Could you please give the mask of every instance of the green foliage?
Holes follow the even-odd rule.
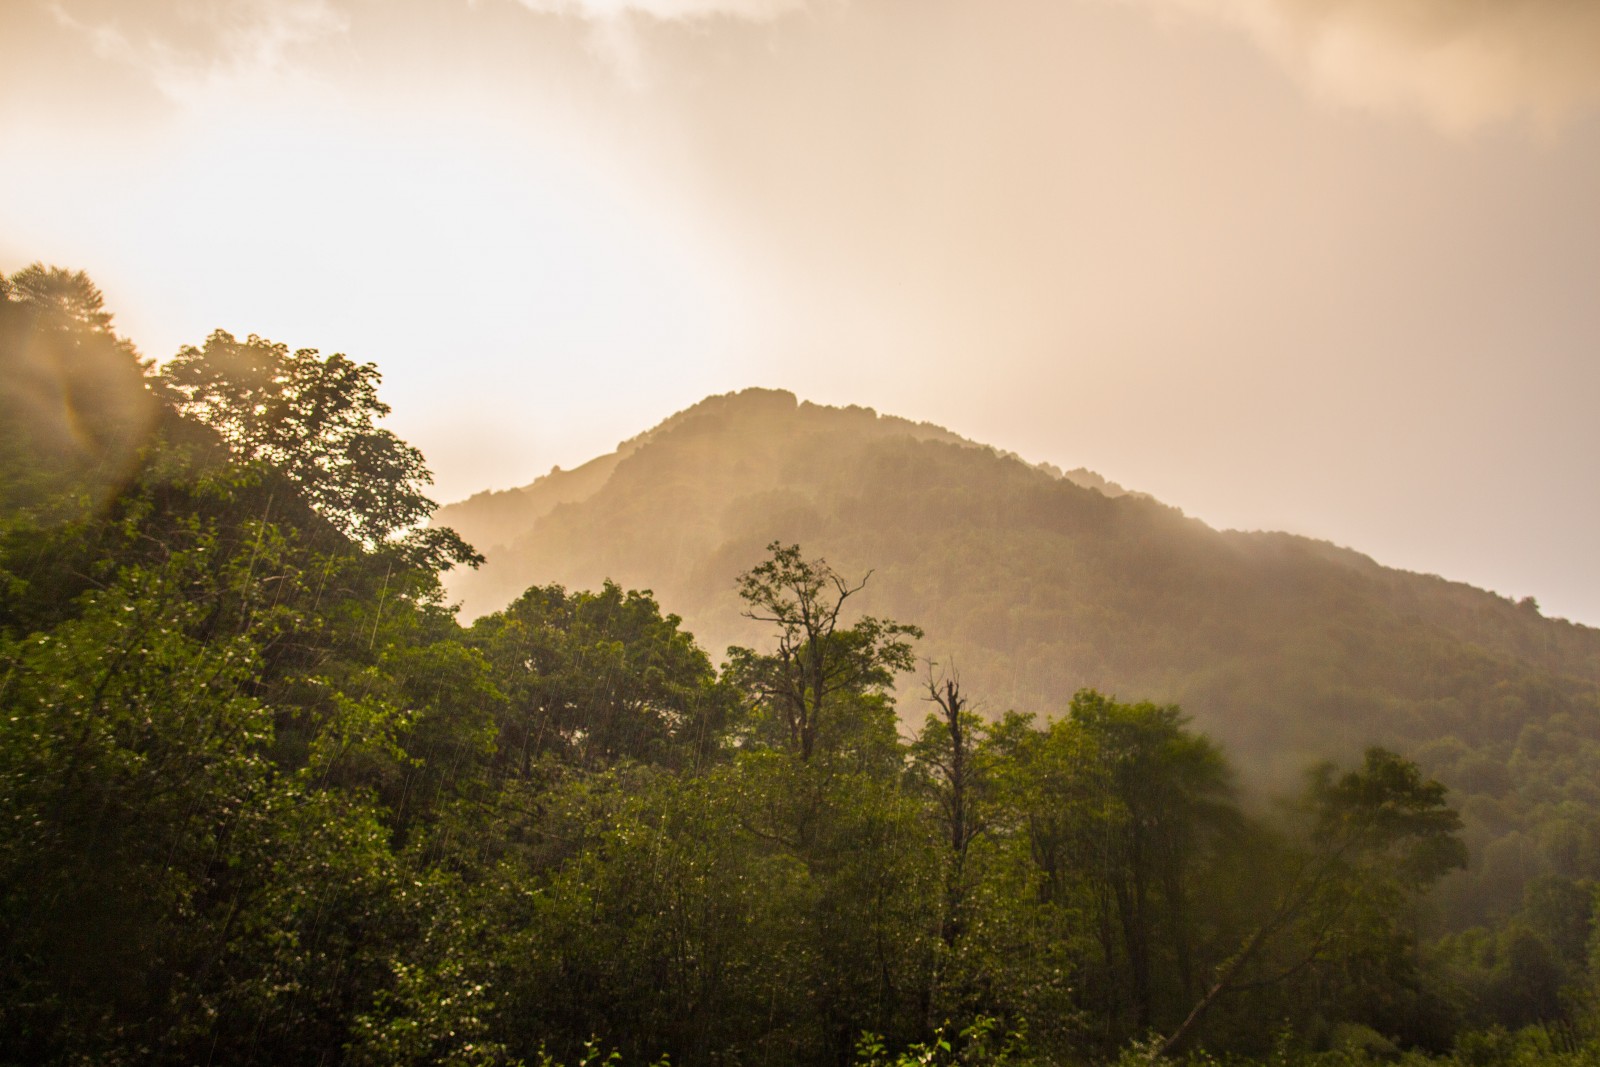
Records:
[[[1312,839],[1315,845],[1341,859],[1358,856],[1366,863],[1380,865],[1403,883],[1425,885],[1466,864],[1466,848],[1455,835],[1462,825],[1459,815],[1445,804],[1446,787],[1434,780],[1424,780],[1416,764],[1384,749],[1368,749],[1363,767],[1336,777],[1332,764],[1322,764],[1312,772],[1307,801],[1313,815]]]
[[[323,357],[310,348],[295,351],[252,335],[242,342],[220,329],[208,337],[203,348],[185,347],[162,368],[159,381],[180,412],[212,428],[239,461],[262,464],[288,481],[308,504],[344,534],[368,547],[397,541],[414,563],[436,569],[483,560],[464,543],[446,532],[417,530],[437,506],[422,491],[431,480],[421,453],[375,423],[391,409],[376,396],[380,376],[374,363],[357,364],[341,354]]]
[[[893,730],[892,706],[887,695],[897,673],[910,670],[914,662],[910,640],[923,636],[916,626],[865,616],[845,627],[841,618],[846,602],[865,587],[866,577],[853,585],[823,560],[805,560],[798,545],[768,544],[769,559],[739,576],[738,587],[747,618],[770,627],[776,646],[769,654],[742,647],[729,647],[729,676],[754,702],[767,737],[809,761],[816,754],[850,753],[868,760]]]
[[[649,592],[627,591],[608,581],[599,593],[568,593],[558,586],[531,589],[504,611],[475,622],[469,640],[486,655],[496,682],[510,701],[500,730],[499,747],[509,769],[526,775],[539,755],[551,754],[588,768],[600,768],[625,758],[686,767],[711,759],[733,711],[734,693],[719,683],[708,658],[680,628],[680,618],[663,614]]]
[[[9,1052],[48,1047],[47,1031],[59,1026],[76,1041],[118,1037],[96,1032],[162,1009],[166,988],[213,934],[206,906],[215,867],[234,858],[238,835],[269,785],[264,751],[272,724],[265,708],[243,691],[258,663],[251,633],[204,644],[190,633],[208,606],[191,598],[192,584],[205,565],[198,552],[179,556],[158,570],[129,569],[112,588],[88,597],[78,618],[0,650],[5,718],[0,723],[0,808],[8,813],[0,851],[0,918],[9,946],[0,1029],[10,1032]]]
[[[806,927],[813,895],[803,863],[741,828],[737,809],[726,802],[743,784],[723,770],[704,780],[640,772],[574,780],[548,802],[553,810],[576,804],[583,813],[576,823],[552,820],[551,833],[579,832],[567,855],[554,870],[519,867],[505,885],[510,895],[497,911],[503,930],[504,1022],[512,1047],[525,1056],[547,1043],[559,1057],[574,1057],[589,1034],[607,1032],[633,1061],[669,1053],[675,1062],[703,1062],[719,1049],[741,1047],[765,1062],[806,1041],[812,1022],[806,981],[820,951]]]
[[[1163,1051],[1201,1063],[1594,1062],[1593,797],[1583,791],[1599,718],[1560,690],[1504,689],[1502,717],[1528,720],[1493,758],[1464,739],[1438,739],[1429,757],[1471,788],[1467,827],[1419,764],[1376,748],[1353,770],[1316,767],[1300,800],[1270,817],[1241,805],[1224,752],[1172,704],[1128,703],[1082,689],[1049,721],[1016,712],[981,720],[955,676],[927,676],[934,712],[913,739],[898,736],[893,683],[911,664],[917,628],[853,610],[873,603],[861,582],[779,540],[735,585],[767,648],[735,647],[722,673],[653,594],[606,581],[591,593],[545,584],[465,629],[440,602],[439,569],[473,555],[449,531],[417,528],[428,509],[421,456],[380,428],[374,368],[219,332],[151,378],[83,276],[34,266],[0,286],[0,405],[0,1056],[0,1063],[458,1064],[917,1065],[1144,1062]],[[1425,894],[1467,856],[1463,838],[1484,846],[1480,883],[1524,886],[1513,915],[1420,949]],[[1138,541],[1140,525],[1102,502],[1053,497],[1022,477],[1010,489],[1031,523],[1069,523]],[[872,491],[913,471],[914,451],[893,445],[851,476]],[[831,463],[850,451],[822,434],[807,461]],[[956,448],[944,460],[983,467],[995,458]]]
[[[997,1019],[981,1016],[961,1028],[947,1027],[933,1040],[914,1043],[898,1052],[891,1052],[881,1035],[864,1032],[856,1041],[853,1061],[854,1067],[999,1067],[1032,1063],[1025,1035],[1012,1031],[1003,1031]]]

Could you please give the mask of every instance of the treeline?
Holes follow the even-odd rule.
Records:
[[[479,558],[452,532],[420,525],[432,509],[422,456],[383,428],[374,366],[219,332],[156,369],[116,335],[98,292],[83,275],[33,266],[0,283],[0,1063],[457,1064],[661,1062],[688,1064],[1085,1063],[1164,1056],[1300,1056],[1349,1063],[1410,1048],[1481,1064],[1584,1051],[1591,1036],[1590,884],[1542,882],[1515,921],[1424,945],[1429,888],[1467,858],[1445,788],[1382,748],[1348,768],[1312,767],[1297,797],[1272,805],[1241,799],[1224,753],[1173,708],[1079,692],[1049,722],[1018,714],[980,718],[954,669],[917,660],[917,627],[855,612],[865,581],[776,541],[738,577],[737,596],[763,640],[731,650],[721,670],[647,591],[537,589],[464,628],[442,600],[439,574]],[[928,717],[909,738],[890,694],[907,671],[923,676]]]

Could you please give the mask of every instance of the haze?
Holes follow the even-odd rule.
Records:
[[[189,3],[12,0],[0,9],[0,273],[37,260],[88,271],[144,354],[161,359],[219,327],[379,363],[396,430],[430,457],[442,501],[580,463],[706,395],[756,384],[932,421],[1034,460],[1088,467],[1222,527],[1289,529],[1347,544],[1390,564],[1537,598],[1547,613],[1600,625],[1600,471],[1600,8],[1563,0],[852,0],[320,0]]]

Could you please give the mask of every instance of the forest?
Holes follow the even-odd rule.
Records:
[[[1149,1063],[1600,1063],[1600,940],[1594,936],[1597,790],[1585,770],[1600,740],[1600,701],[1577,679],[1526,681],[1491,711],[1472,704],[1429,738],[1419,717],[1397,735],[1306,758],[1280,788],[1257,783],[1177,705],[1097,683],[1041,684],[1027,708],[998,705],[980,664],[925,649],[921,619],[881,612],[877,596],[897,570],[823,556],[777,532],[737,564],[725,591],[742,641],[712,655],[654,593],[601,579],[585,589],[538,583],[468,624],[457,619],[443,582],[484,557],[433,515],[425,458],[386,429],[376,365],[220,331],[157,365],[117,334],[100,293],[84,274],[34,265],[0,281],[0,1064],[115,1064],[952,1065]],[[1538,856],[1497,887],[1458,893],[1491,838]],[[1441,756],[1482,802],[1469,814],[1432,768]],[[1568,633],[1537,652],[1552,659],[1588,638]],[[1464,676],[1500,662],[1488,654],[1455,660]]]

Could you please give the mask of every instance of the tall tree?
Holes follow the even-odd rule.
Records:
[[[290,482],[318,513],[355,542],[372,547],[398,544],[415,564],[439,569],[483,559],[449,529],[420,527],[436,506],[423,490],[432,479],[420,452],[377,424],[391,409],[377,397],[380,376],[374,363],[358,364],[341,354],[323,357],[314,349],[294,350],[253,335],[242,341],[219,329],[199,348],[187,345],[161,371],[160,381],[185,414],[213,428],[240,461],[263,464]]]
[[[783,743],[804,761],[810,761],[821,744],[838,743],[852,731],[843,709],[864,698],[886,708],[887,691],[897,673],[913,668],[911,640],[923,636],[919,627],[865,615],[847,627],[841,620],[847,601],[864,588],[869,575],[851,583],[821,559],[805,560],[798,545],[785,546],[775,540],[768,547],[770,558],[738,577],[739,593],[747,605],[744,616],[773,626],[777,645],[769,654],[738,646],[729,649],[731,675],[779,725]]]
[[[937,711],[931,712],[911,749],[913,771],[922,788],[931,795],[948,852],[945,912],[941,922],[941,938],[948,949],[960,935],[964,923],[965,865],[971,845],[984,828],[983,792],[986,782],[980,762],[979,746],[984,734],[982,721],[968,709],[969,701],[953,668],[935,677],[931,662],[924,688]]]
[[[1086,769],[1103,792],[1102,826],[1093,830],[1103,865],[1096,876],[1108,886],[1130,974],[1136,1031],[1146,1030],[1156,1017],[1158,944],[1171,947],[1174,983],[1181,997],[1191,997],[1194,975],[1191,886],[1211,840],[1237,822],[1230,771],[1220,751],[1207,737],[1186,730],[1187,721],[1176,706],[1122,704],[1093,691],[1082,691],[1073,698],[1070,723],[1089,743],[1082,751],[1094,764]]]
[[[974,843],[986,827],[989,782],[980,745],[986,735],[982,721],[968,707],[969,701],[953,668],[936,675],[931,660],[924,685],[928,699],[937,710],[930,713],[910,748],[911,779],[930,807],[943,845],[943,900],[938,922],[939,944],[923,995],[925,1018],[930,1037],[938,1025],[937,1007],[944,998],[948,967],[969,922],[971,880],[967,859]]]

